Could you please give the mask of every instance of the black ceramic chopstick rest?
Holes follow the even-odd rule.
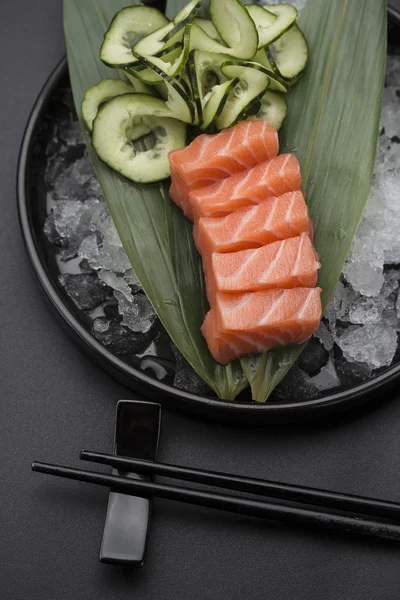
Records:
[[[111,490],[109,496],[108,506],[99,558],[103,563],[126,564],[134,566],[140,566],[144,565],[151,508],[151,500],[122,494]],[[156,460],[157,456],[161,422],[161,405],[145,401],[122,400],[117,403],[115,421],[114,454],[147,460]],[[121,475],[135,479],[147,481],[151,481],[152,477],[113,469],[113,475]]]

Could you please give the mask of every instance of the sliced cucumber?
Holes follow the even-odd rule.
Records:
[[[162,81],[165,85],[168,95],[165,104],[170,110],[170,116],[177,118],[186,123],[193,123],[195,115],[195,110],[190,98],[180,84],[166,73],[162,68],[154,64],[152,57],[143,57],[137,54],[136,56],[140,62],[160,76]]]
[[[278,39],[296,23],[298,16],[297,10],[292,6],[288,4],[278,4],[274,5],[270,5],[262,7],[267,13],[271,13],[277,18],[271,23],[272,24],[263,31],[263,42],[262,47],[268,46]]]
[[[238,82],[232,89],[224,108],[216,122],[217,129],[221,130],[232,126],[240,119],[242,115],[245,115],[254,102],[261,98],[268,88],[270,83],[270,78],[263,69],[258,69],[253,67],[253,63],[247,63],[244,61],[230,61],[223,64],[221,68],[223,73],[231,79],[238,78]]]
[[[229,80],[219,85],[214,86],[204,99],[203,114],[203,121],[202,128],[205,129],[209,128],[215,125],[223,110],[227,102],[234,87],[239,83],[239,79]]]
[[[255,56],[258,46],[258,35],[256,27],[253,20],[246,9],[239,0],[210,0],[210,6],[209,8],[212,21],[221,38],[234,52],[237,58],[249,59]],[[206,50],[215,51],[211,48],[199,48]]]
[[[146,67],[143,61],[139,60],[139,68],[135,67],[132,71],[134,75],[143,82],[150,85],[154,85],[162,82],[163,78],[156,72],[155,67],[159,68],[171,77],[175,77],[182,70],[186,63],[189,50],[189,46],[183,47],[179,44],[173,46],[170,52],[164,54],[162,58],[150,56],[141,58],[146,59],[148,67]]]
[[[93,123],[101,104],[117,96],[133,92],[132,86],[128,83],[119,79],[104,79],[87,90],[82,101],[82,114],[85,124],[89,131],[92,131]]]
[[[143,56],[159,56],[159,53],[178,42],[182,42],[184,35],[186,26],[194,17],[198,8],[199,0],[193,0],[177,15],[173,21],[144,37],[133,47],[134,52]]]
[[[147,183],[161,180],[167,178],[170,173],[168,154],[172,150],[183,147],[186,142],[186,126],[181,122],[165,116],[165,105],[163,101],[149,96],[138,94],[128,94],[114,98],[102,106],[94,122],[93,129],[92,143],[99,157],[113,169],[134,182]],[[137,152],[132,143],[132,130],[136,125],[138,120],[153,131],[156,141],[154,147],[146,151]]]
[[[201,4],[201,0],[192,0],[177,14],[173,20],[174,25],[175,23],[175,28],[165,36],[165,41],[167,41],[179,32],[179,30],[189,24],[194,18],[199,9]]]
[[[284,93],[288,90],[288,82],[283,79],[278,75],[269,61],[267,53],[267,49],[261,48],[257,53],[254,58],[254,62],[258,63],[262,66],[269,72],[274,75],[274,79],[271,79],[269,89],[273,91],[278,91]]]
[[[168,24],[169,20],[158,10],[147,6],[139,5],[140,6],[126,7],[118,12],[111,23],[109,28],[106,33],[104,39],[100,52],[100,58],[106,65],[117,68],[129,66],[136,62],[132,57],[131,51],[140,38],[149,34]]]
[[[228,78],[241,77],[241,72],[245,69],[245,76],[250,76],[251,70],[255,71],[254,77],[258,80],[259,75],[256,74],[256,71],[264,77],[268,77],[270,81],[274,83],[274,89],[283,93],[288,92],[288,84],[273,71],[265,67],[258,62],[252,61],[227,61],[221,67],[222,71]]]
[[[205,18],[195,17],[192,22],[198,26],[213,40],[218,42],[222,42],[221,38],[211,20]]]
[[[179,11],[173,20],[173,24],[178,24],[183,22],[187,25],[187,19],[193,19],[201,4],[201,0],[191,0],[184,8]]]
[[[199,71],[197,67],[197,63],[196,56],[200,51],[195,50],[190,52],[188,64],[189,71],[192,91],[196,109],[196,118],[195,120],[197,125],[201,126],[203,122],[203,107],[202,96],[201,81]]]
[[[295,25],[286,33],[275,42],[273,46],[269,49],[270,53],[270,61],[277,74],[288,80],[295,80],[305,68],[308,58],[308,47],[306,39],[300,29]]]
[[[221,70],[221,66],[227,59],[226,55],[209,52],[194,50],[190,54],[188,66],[193,93],[193,97],[196,105],[198,124],[202,126],[204,98],[212,89],[226,79]]]
[[[252,4],[254,5],[246,5],[246,8],[254,22],[257,30],[259,40],[258,45],[259,49],[269,45],[271,34],[271,27],[276,32],[276,24],[278,17],[260,5]]]
[[[174,23],[172,22],[152,32],[147,36],[142,38],[138,43],[133,46],[133,51],[138,54],[145,56],[155,56],[164,51],[166,46],[165,39],[166,35],[172,31],[175,27]],[[174,40],[174,44],[182,39],[184,31],[184,26],[180,30],[180,40]]]
[[[161,81],[160,76],[155,75],[155,68],[161,69],[164,72],[169,76],[173,78],[177,76],[183,69],[187,61],[189,53],[189,45],[182,46],[181,46],[162,58],[151,56],[142,57],[147,61],[148,66],[145,70],[146,74],[146,80],[143,76],[143,72],[139,70],[137,72],[137,76],[143,81],[157,83]],[[153,71],[153,77],[148,73],[149,69]]]
[[[274,92],[268,90],[260,99],[258,112],[246,118],[250,120],[264,120],[270,123],[274,127],[279,131],[287,112],[287,103],[283,96]]]
[[[140,80],[134,75],[135,71],[127,68],[122,71],[128,79],[133,87],[135,92],[142,93],[150,95],[153,95],[152,88],[144,83]]]

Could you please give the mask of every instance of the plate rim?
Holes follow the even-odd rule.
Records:
[[[315,419],[350,409],[377,397],[394,386],[400,376],[400,363],[389,368],[384,372],[367,381],[333,393],[314,399],[282,404],[245,403],[215,399],[200,396],[163,383],[150,377],[143,372],[129,365],[101,345],[85,328],[71,312],[48,275],[39,255],[29,208],[29,168],[34,137],[50,95],[53,90],[67,73],[67,60],[64,56],[49,75],[34,104],[26,125],[18,160],[17,173],[17,201],[20,226],[27,253],[37,278],[49,301],[68,329],[80,343],[83,350],[90,351],[90,356],[103,364],[112,375],[119,381],[153,399],[156,395],[166,408],[176,408],[208,418],[227,421],[272,423],[277,422],[285,423]],[[129,383],[135,384],[134,388]]]

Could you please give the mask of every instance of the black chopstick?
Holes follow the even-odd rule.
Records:
[[[276,503],[236,497],[202,490],[184,488],[162,484],[135,480],[121,476],[109,475],[49,464],[35,462],[31,465],[33,471],[54,475],[65,478],[109,487],[120,493],[148,498],[157,497],[231,512],[240,514],[303,526],[312,526],[345,533],[358,534],[393,541],[400,542],[400,526],[392,522],[376,521],[334,513],[330,514],[310,507],[280,505]]]
[[[400,504],[371,498],[350,495],[312,488],[293,485],[211,471],[207,471],[179,466],[100,453],[83,450],[79,456],[82,460],[109,465],[124,471],[132,471],[143,474],[161,475],[181,480],[211,485],[235,491],[239,491],[299,503],[331,508],[344,512],[350,511],[377,517],[400,519]]]

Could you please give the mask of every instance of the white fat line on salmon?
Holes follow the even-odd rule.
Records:
[[[269,231],[271,222],[273,222],[273,221],[277,207],[278,200],[278,196],[275,201],[269,214],[268,214],[266,222],[264,223],[263,230],[265,231]]]
[[[300,237],[300,244],[298,250],[297,258],[293,268],[292,274],[293,276],[297,275],[302,256],[304,244],[307,237],[309,240],[308,234],[303,233]]]
[[[257,324],[258,326],[262,326],[268,324],[268,321],[270,316],[273,312],[276,307],[287,296],[288,290],[282,290],[280,295],[278,297],[273,303],[265,315],[261,319]]]
[[[257,211],[257,206],[256,206],[249,208],[247,212],[242,218],[232,238],[232,241],[236,242],[238,240],[240,235],[247,224],[252,220],[254,216]]]
[[[270,263],[263,273],[259,278],[260,283],[265,283],[268,279],[270,274],[276,266],[279,261],[284,250],[287,244],[287,240],[280,241],[280,245],[275,257]]]
[[[218,279],[229,280],[240,277],[246,269],[251,261],[258,251],[258,249],[255,249],[251,251],[244,251],[248,253],[247,258],[245,260],[235,271],[226,276],[218,276]],[[229,253],[222,255],[221,260],[224,262],[229,259]]]
[[[306,312],[311,300],[315,294],[315,292],[313,292],[313,289],[310,289],[308,296],[302,307],[296,317],[300,322]]]
[[[252,296],[252,294],[250,293],[246,293],[241,300],[237,302],[232,306],[227,306],[222,302],[221,312],[233,312],[242,309],[247,305],[250,300]],[[222,316],[223,318],[223,313]]]
[[[290,225],[291,215],[295,204],[296,196],[297,192],[292,192],[291,197],[290,203],[288,208],[286,212],[285,218],[285,222],[289,223]]]

